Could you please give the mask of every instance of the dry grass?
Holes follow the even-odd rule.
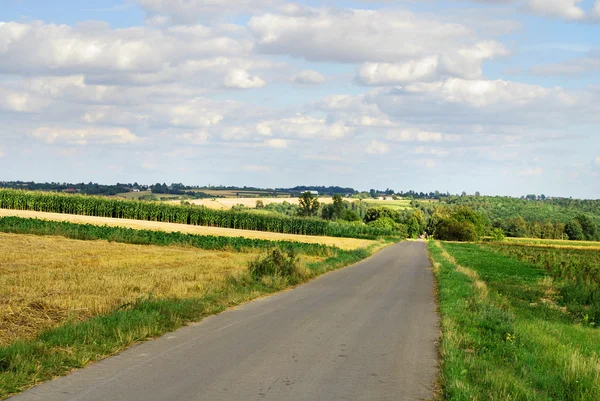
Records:
[[[510,238],[508,237],[504,240],[510,243],[529,246],[564,249],[587,249],[600,250],[600,242],[594,241],[583,241],[561,240],[530,238]]]
[[[282,197],[272,198],[261,197],[259,198],[225,198],[205,199],[187,200],[187,202],[197,205],[201,205],[209,208],[223,210],[228,210],[235,206],[240,205],[250,208],[255,208],[258,200],[262,201],[264,205],[287,202],[293,204],[298,205],[299,201],[299,198]],[[319,198],[320,203],[328,204],[333,202],[332,198]],[[169,203],[177,204],[181,201],[166,201]]]
[[[101,241],[82,241],[66,239],[61,237],[45,237],[0,233],[0,345],[5,345],[19,338],[30,338],[42,330],[72,319],[82,319],[108,312],[124,304],[146,296],[184,298],[202,295],[208,289],[218,285],[229,275],[246,270],[248,262],[256,257],[258,253],[236,253],[220,251],[208,251],[191,248],[131,245]],[[319,260],[302,256],[299,260],[303,263]]]
[[[90,216],[74,215],[28,211],[0,209],[0,216],[15,216],[29,218],[35,218],[56,221],[65,221],[74,223],[115,226],[131,228],[171,232],[181,232],[200,235],[207,235],[233,237],[241,237],[276,241],[280,240],[322,244],[330,246],[336,246],[342,249],[349,250],[361,248],[365,248],[375,243],[375,241],[350,238],[341,238],[321,236],[310,236],[235,229],[212,227],[196,226],[181,224],[156,222],[125,219],[116,219]]]

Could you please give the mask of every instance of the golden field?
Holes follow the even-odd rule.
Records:
[[[138,220],[105,218],[101,217],[52,213],[17,210],[0,209],[0,216],[15,216],[27,218],[34,218],[57,221],[65,221],[74,223],[115,226],[131,228],[171,232],[182,232],[191,234],[233,237],[242,237],[275,241],[281,240],[308,243],[315,243],[338,247],[347,250],[367,247],[375,243],[375,241],[350,238],[341,238],[321,236],[310,236],[235,229],[187,225],[183,224],[155,222]]]
[[[600,242],[590,241],[583,241],[563,240],[549,239],[527,238],[514,238],[506,237],[505,241],[512,243],[523,245],[541,247],[565,249],[575,249],[600,250]]]
[[[183,298],[203,295],[206,290],[222,283],[227,276],[245,270],[249,261],[257,257],[257,252],[236,253],[221,251],[209,251],[193,248],[132,245],[99,241],[84,241],[67,239],[62,237],[7,234],[0,233],[0,347],[20,338],[31,338],[42,330],[72,319],[84,319],[113,310],[119,306],[146,296]],[[319,258],[301,256],[301,263],[315,261]]]
[[[274,198],[261,197],[259,198],[225,198],[203,199],[186,200],[186,202],[197,205],[201,205],[212,209],[227,210],[238,205],[242,205],[249,208],[255,208],[257,200],[262,201],[265,206],[269,204],[287,202],[296,205],[299,203],[299,198],[281,197]],[[326,198],[318,198],[319,202],[326,204],[332,203],[333,201],[331,197]],[[179,204],[181,201],[167,201],[167,203]]]

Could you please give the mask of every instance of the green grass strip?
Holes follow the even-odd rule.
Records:
[[[544,282],[547,273],[521,261],[484,249],[477,245],[446,243],[442,246],[456,260],[457,266],[444,258],[443,251],[432,242],[428,247],[436,268],[442,335],[440,346],[442,400],[600,400],[600,330],[574,323],[572,318],[550,303],[543,302],[548,287]]]

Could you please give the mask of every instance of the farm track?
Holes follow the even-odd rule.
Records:
[[[136,347],[65,377],[48,382],[15,397],[14,401],[102,401],[106,400],[151,401],[166,400],[181,401],[286,400],[290,401],[311,400],[329,401],[350,400],[412,400],[433,398],[437,367],[438,320],[435,311],[433,276],[424,242],[404,242],[384,249],[372,257],[350,267],[333,272],[300,287],[246,304]]]
[[[338,247],[347,250],[367,247],[376,241],[350,238],[343,238],[320,236],[310,236],[235,229],[189,225],[125,219],[107,218],[91,216],[16,210],[0,209],[0,217],[7,216],[14,216],[59,221],[83,224],[103,225],[169,232],[181,232],[190,234],[249,238],[276,241],[294,241],[306,243],[315,243]]]

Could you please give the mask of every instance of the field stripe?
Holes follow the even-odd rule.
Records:
[[[73,223],[114,226],[130,228],[170,232],[180,232],[199,235],[207,235],[233,237],[241,237],[276,241],[280,240],[322,244],[348,250],[367,247],[376,241],[348,238],[341,238],[321,236],[308,236],[257,231],[201,226],[193,226],[182,224],[135,220],[64,214],[31,211],[0,209],[0,216],[13,216],[29,218],[35,218],[56,221],[64,221]]]

